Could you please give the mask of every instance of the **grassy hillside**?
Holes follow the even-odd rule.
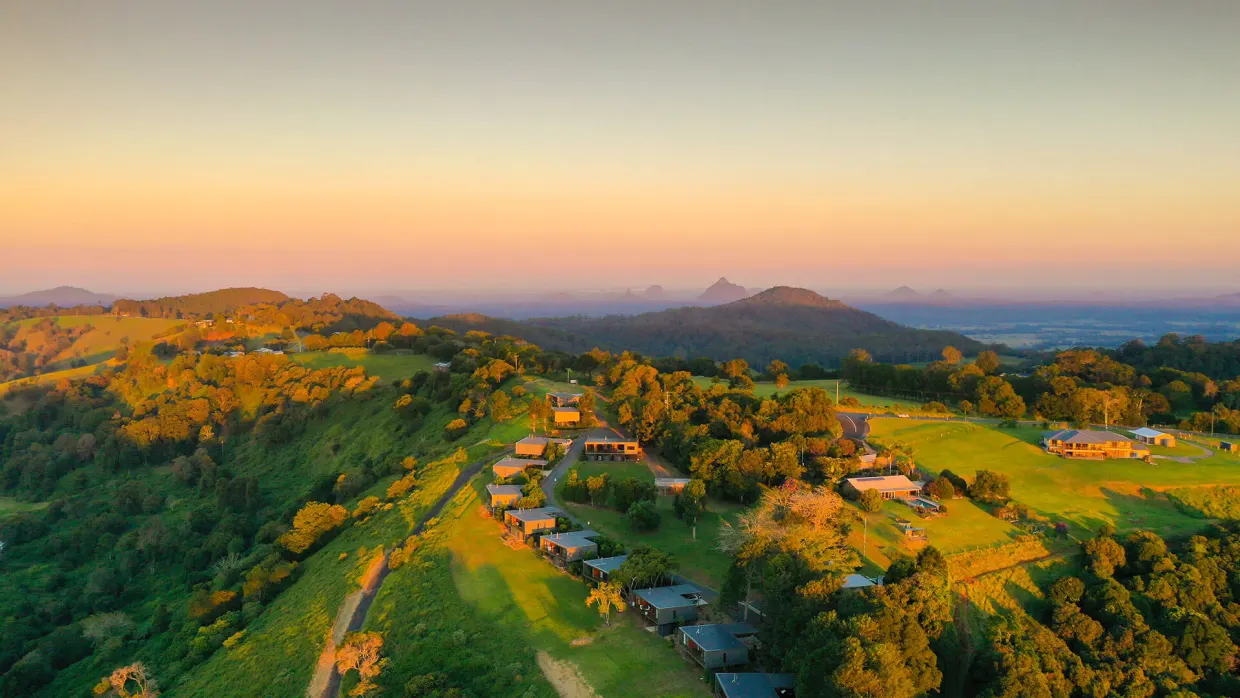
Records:
[[[323,368],[335,366],[363,366],[369,375],[374,375],[385,381],[408,378],[420,371],[431,371],[437,360],[426,355],[405,353],[375,354],[365,349],[340,349],[323,352],[309,352],[293,354],[292,358],[300,364],[313,368]]]
[[[1011,480],[1012,498],[1055,520],[1069,522],[1080,534],[1109,522],[1121,530],[1144,528],[1165,535],[1198,530],[1203,522],[1179,509],[1162,493],[1174,488],[1240,484],[1240,458],[1219,454],[1187,464],[1162,459],[1149,463],[1137,460],[1084,461],[1065,459],[1046,453],[1037,445],[1042,433],[1037,428],[1001,429],[988,425],[953,422],[928,422],[912,420],[878,419],[872,421],[872,439],[904,442],[913,448],[915,461],[933,474],[947,468],[971,480],[977,470],[988,469],[1006,474]]]
[[[482,515],[480,494],[485,484],[479,479],[455,501],[436,528],[425,536],[415,560],[393,573],[380,593],[367,620],[367,627],[386,632],[394,661],[379,683],[393,695],[410,679],[444,673],[454,686],[468,687],[478,696],[554,697],[556,693],[539,673],[539,660],[554,676],[573,675],[583,684],[603,696],[643,698],[650,696],[705,696],[709,693],[695,671],[663,640],[639,628],[631,613],[613,614],[611,627],[585,605],[586,585],[558,571],[528,548],[512,549],[501,541],[499,523]]]

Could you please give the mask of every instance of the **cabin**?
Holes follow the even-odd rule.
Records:
[[[587,560],[583,563],[583,575],[590,580],[600,582],[609,580],[611,574],[621,566],[628,557],[628,555],[619,555],[610,557]]]
[[[560,511],[551,507],[543,507],[531,509],[510,509],[504,512],[504,522],[511,532],[520,534],[523,539],[545,530],[553,530],[557,524],[557,516],[561,515]]]
[[[434,364],[433,369],[435,372],[444,373],[449,372],[451,368],[451,364],[448,362],[438,362]]]
[[[576,407],[552,407],[552,413],[553,423],[555,427],[574,427],[579,425],[581,420],[581,413]]]
[[[598,545],[591,538],[599,536],[597,532],[587,529],[581,531],[560,533],[544,534],[539,540],[539,548],[558,565],[562,565],[583,559],[589,556],[596,556],[598,552]]]
[[[513,506],[523,495],[522,487],[517,485],[500,485],[490,484],[485,487],[490,497],[490,507],[492,508]]]
[[[722,672],[715,674],[713,692],[714,698],[795,698],[796,675],[786,673],[738,673]]]
[[[583,451],[585,459],[600,461],[638,461],[644,456],[643,451],[638,440],[634,438],[624,437],[610,429],[598,429],[586,436]]]
[[[1149,449],[1143,444],[1123,435],[1105,431],[1068,429],[1048,434],[1044,438],[1043,443],[1047,451],[1068,458],[1088,459],[1129,458],[1144,458],[1150,455]]]
[[[530,435],[521,439],[515,443],[514,451],[516,456],[537,459],[542,458],[549,444],[555,443],[567,449],[572,443],[571,439],[558,438],[543,436]]]
[[[1131,431],[1136,441],[1149,445],[1153,445],[1171,448],[1176,447],[1176,438],[1172,435],[1152,429],[1143,427]]]
[[[701,590],[690,583],[666,587],[660,587],[638,590],[633,593],[633,601],[642,617],[650,624],[656,628],[659,635],[665,637],[673,633],[677,627],[697,620],[697,607],[707,603],[701,599]]]
[[[492,469],[493,473],[496,478],[510,478],[516,475],[523,474],[527,468],[535,467],[541,469],[548,464],[548,460],[520,458],[507,456],[492,465]]]
[[[895,522],[896,527],[904,537],[915,540],[928,540],[928,535],[925,528],[918,527],[914,527],[910,521],[905,519],[896,519]]]
[[[683,492],[690,480],[689,478],[656,478],[654,482],[657,490],[660,495],[677,495]]]
[[[1226,452],[1232,453],[1236,453],[1240,452],[1240,445],[1235,444],[1230,442],[1220,441],[1219,447],[1221,451]]]
[[[860,494],[868,490],[877,490],[884,499],[904,499],[913,498],[921,492],[921,486],[911,481],[905,475],[892,475],[890,476],[878,476],[849,478],[845,481]]]
[[[750,662],[750,646],[755,640],[757,629],[746,623],[716,624],[683,626],[679,630],[678,650],[706,670],[715,670],[746,665]]]
[[[559,392],[549,392],[546,397],[549,404],[553,407],[571,407],[579,404],[583,394],[581,393]]]

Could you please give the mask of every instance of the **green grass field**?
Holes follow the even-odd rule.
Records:
[[[1009,475],[1013,498],[1055,521],[1065,521],[1075,527],[1078,535],[1108,522],[1120,529],[1146,528],[1164,535],[1196,531],[1203,522],[1180,511],[1161,492],[1174,488],[1240,483],[1240,458],[1220,454],[1187,464],[1157,459],[1152,464],[1130,459],[1099,461],[1068,460],[1046,453],[1037,445],[1042,433],[1037,428],[999,429],[995,426],[958,422],[930,422],[913,420],[873,419],[871,440],[898,440],[912,446],[917,464],[933,474],[948,469],[971,480],[978,469],[989,469]],[[1176,448],[1188,454],[1195,451],[1190,445]]]
[[[484,620],[486,632],[508,640],[514,651],[542,650],[561,662],[568,662],[600,696],[704,696],[708,693],[704,682],[666,641],[641,629],[632,613],[613,614],[611,627],[606,626],[596,611],[585,606],[587,589],[584,583],[560,572],[530,549],[511,549],[501,541],[499,523],[482,515],[483,479],[476,479],[471,489],[460,497],[442,523],[442,545],[451,555],[451,578],[456,597],[452,602],[466,604],[476,618]],[[436,613],[406,596],[413,588],[399,584],[384,588],[372,612],[374,623],[391,627],[417,625],[407,615]]]
[[[47,502],[42,502],[32,503],[19,501],[10,497],[0,497],[0,519],[16,514],[43,509],[47,506]]]
[[[680,573],[694,581],[716,589],[722,582],[731,561],[729,556],[716,549],[719,532],[725,521],[734,523],[742,507],[711,498],[708,504],[708,510],[698,521],[695,540],[692,528],[675,516],[672,497],[660,496],[656,502],[662,521],[659,529],[652,532],[636,532],[632,530],[624,514],[614,509],[567,502],[560,496],[560,503],[589,527],[629,546],[646,544],[670,553],[681,563]],[[581,479],[606,472],[615,480],[631,477],[653,482],[654,477],[647,466],[641,463],[584,462],[575,466]]]
[[[309,352],[290,354],[293,360],[312,369],[318,369],[341,366],[363,366],[369,375],[377,376],[384,382],[408,378],[420,371],[431,371],[436,360],[428,355],[395,353],[375,354],[365,349],[352,349],[321,352]]]

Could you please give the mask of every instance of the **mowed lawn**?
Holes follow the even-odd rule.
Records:
[[[20,501],[10,497],[0,497],[0,520],[12,515],[38,510],[46,507],[48,503],[44,502],[33,503]]]
[[[849,535],[849,543],[860,552],[864,548],[868,571],[878,573],[874,567],[886,568],[896,557],[915,555],[923,544],[917,544],[906,538],[895,524],[896,519],[901,518],[911,521],[915,527],[927,529],[928,543],[948,555],[966,550],[1002,544],[1013,540],[1023,532],[1011,524],[997,518],[967,499],[956,499],[945,503],[949,513],[945,516],[931,519],[921,519],[908,507],[896,501],[887,501],[879,512],[866,514],[852,502],[848,503],[858,516],[864,516],[869,526],[856,525]]]
[[[873,419],[871,440],[897,440],[912,446],[917,464],[932,474],[947,468],[971,481],[977,470],[988,469],[1006,474],[1011,479],[1013,499],[1032,508],[1056,521],[1065,521],[1079,529],[1095,530],[1105,522],[1122,529],[1146,528],[1164,535],[1195,531],[1204,523],[1179,511],[1161,492],[1173,488],[1240,483],[1240,458],[1219,454],[1189,464],[1157,459],[1152,464],[1133,459],[1097,461],[1071,460],[1045,453],[1038,445],[1042,432],[1036,428],[1000,429],[995,426],[960,422],[932,422],[911,420]],[[1176,448],[1176,455],[1190,455],[1201,452],[1188,445]]]
[[[725,521],[734,524],[742,507],[736,504],[723,502],[713,498],[708,501],[707,510],[698,521],[695,540],[692,528],[676,516],[673,506],[674,498],[669,496],[659,496],[655,504],[662,517],[660,528],[652,532],[636,532],[630,526],[624,513],[606,507],[568,502],[559,496],[560,504],[589,527],[623,543],[628,547],[645,544],[672,554],[680,562],[680,573],[689,579],[715,589],[721,584],[731,561],[728,555],[716,549],[719,532]],[[651,483],[655,477],[644,463],[584,462],[574,466],[582,479],[607,472],[614,482],[631,476]]]
[[[837,395],[837,382],[839,386],[838,395],[841,400],[851,397],[858,400],[860,407],[846,407],[842,409],[864,412],[884,411],[898,408],[913,414],[918,411],[922,403],[914,400],[871,395],[855,391],[848,387],[847,382],[833,379],[793,381],[783,388],[779,388],[772,382],[756,382],[753,394],[758,397],[768,397],[799,388],[817,387],[826,391],[834,402]],[[715,384],[711,378],[695,376],[693,380],[701,387],[708,390]],[[727,380],[721,380],[721,385],[727,386]]]
[[[365,368],[368,375],[378,376],[383,382],[408,378],[420,371],[431,371],[436,360],[428,355],[396,353],[376,354],[364,349],[343,351],[307,352],[291,354],[293,360],[312,369],[318,369],[342,366],[348,367],[361,366]]]
[[[484,479],[476,478],[471,489],[455,503],[451,514],[444,517],[444,544],[451,553],[451,570],[457,593],[481,616],[491,620],[496,633],[514,631],[514,637],[530,643],[559,660],[573,663],[583,678],[600,696],[706,696],[706,684],[668,642],[644,630],[631,610],[613,615],[611,627],[606,626],[596,611],[586,606],[587,587],[583,582],[559,571],[529,548],[511,549],[502,541],[500,523],[483,515]]]

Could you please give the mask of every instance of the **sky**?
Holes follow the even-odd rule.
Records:
[[[1206,288],[1240,291],[1240,3],[1232,1],[848,2],[456,0],[452,2],[0,1],[0,293],[66,284],[113,292],[175,292],[238,285],[344,290],[576,288],[704,285],[723,275],[747,286],[871,287]]]

